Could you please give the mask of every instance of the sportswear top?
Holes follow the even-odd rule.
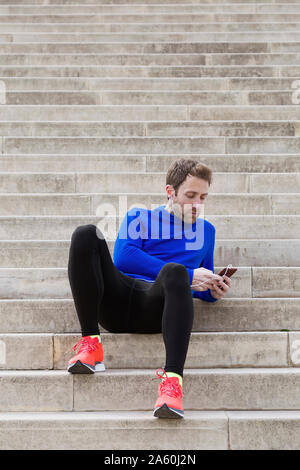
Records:
[[[188,272],[191,286],[192,282],[194,269],[203,267],[214,272],[214,263],[215,227],[208,221],[203,218],[198,217],[194,223],[187,223],[165,209],[166,205],[161,205],[152,210],[136,207],[131,208],[126,214],[121,223],[114,247],[113,256],[113,261],[115,265],[123,274],[149,282],[154,282],[162,267],[166,264],[172,262],[183,264]],[[210,302],[214,302],[218,300],[212,296],[209,288],[205,291],[197,291],[192,289],[192,296]]]

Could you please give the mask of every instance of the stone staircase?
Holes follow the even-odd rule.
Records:
[[[300,1],[202,0],[190,3],[186,0],[130,0],[44,0],[1,0],[0,11],[0,221],[0,449],[299,449],[300,441],[300,97],[300,61]],[[72,232],[78,225],[99,222],[99,207],[108,202],[116,212],[104,218],[110,228],[107,239],[112,256],[115,238],[124,215],[122,207],[143,204],[150,209],[165,203],[165,172],[173,160],[184,156],[210,165],[215,176],[205,208],[205,216],[216,228],[215,273],[229,263],[239,267],[228,295],[213,305],[194,298],[195,318],[183,381],[185,420],[159,420],[152,416],[159,381],[152,381],[156,368],[165,366],[162,335],[111,334],[101,329],[107,372],[90,376],[67,374],[68,351],[81,335],[67,275],[68,251]]]

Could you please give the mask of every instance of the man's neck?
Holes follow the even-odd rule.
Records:
[[[168,202],[165,207],[165,211],[166,210],[171,214],[175,216],[180,220],[183,220],[183,215],[181,214],[174,214],[174,212],[172,208],[169,203],[170,202]],[[191,222],[187,222],[190,223],[194,223],[195,221]]]
[[[183,218],[181,214],[174,213],[173,209],[169,203],[168,202],[165,208],[167,211],[175,217],[177,217],[177,219],[182,220],[183,220]]]

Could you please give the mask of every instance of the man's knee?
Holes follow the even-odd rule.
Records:
[[[71,239],[72,243],[76,242],[77,243],[83,243],[89,241],[90,241],[91,237],[95,236],[96,230],[96,226],[92,224],[88,224],[84,225],[80,225],[73,231]]]
[[[163,275],[165,281],[168,286],[173,285],[171,286],[179,287],[184,286],[187,282],[188,286],[190,282],[188,272],[186,268],[183,264],[172,262],[165,264],[162,270],[162,277]]]

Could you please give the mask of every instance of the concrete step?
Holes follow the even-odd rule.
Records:
[[[0,76],[5,77],[48,77],[71,77],[120,78],[120,77],[129,78],[163,78],[167,77],[174,78],[205,78],[209,77],[214,78],[262,77],[269,78],[273,77],[282,78],[288,77],[296,79],[299,74],[300,66],[296,65],[245,65],[241,66],[233,65],[134,65],[81,65],[39,65],[30,65],[26,66],[20,65],[0,65]],[[4,36],[0,34],[0,42]],[[63,41],[68,38],[62,38]],[[188,38],[185,40],[193,40]]]
[[[59,155],[53,154],[40,155],[36,154],[17,154],[11,155],[0,154],[0,172],[35,172],[38,167],[40,172],[89,171],[102,172],[106,171],[139,172],[157,172],[166,171],[171,164],[177,157],[171,155],[126,155],[126,160],[122,154],[108,155],[98,154],[84,155],[79,154],[66,156],[62,159]],[[182,155],[182,157],[202,162],[209,166],[213,172],[252,172],[281,173],[297,172],[299,168],[300,154],[292,154],[288,155],[284,154],[234,154],[222,155],[216,154]],[[98,123],[87,124],[79,123],[70,124],[64,123],[63,128],[57,123],[15,123],[0,123],[0,130],[7,135],[19,133],[23,135],[24,128],[28,130],[27,135],[48,133],[48,137],[52,133],[64,128],[71,132],[78,132],[87,125],[90,133],[116,129],[123,129],[121,123],[114,124],[106,123],[102,125]],[[249,133],[256,128],[256,123],[248,122],[237,125],[228,123],[228,128],[225,122],[218,124],[211,121],[207,123],[199,122],[194,123],[201,128],[201,133],[207,133],[208,129],[213,129],[214,132],[229,132],[235,130],[241,132],[248,127]],[[290,122],[281,124],[277,123],[279,129],[292,129],[297,123]],[[271,129],[276,124],[271,122],[269,127],[266,123],[266,128]],[[136,124],[138,130],[139,124],[130,123],[132,129]],[[218,195],[211,194],[214,199]]]
[[[205,32],[229,32],[262,31],[266,32],[273,31],[284,31],[295,32],[299,31],[299,23],[290,18],[290,22],[280,22],[281,18],[277,21],[265,23],[263,22],[230,22],[204,22],[205,18],[201,18],[203,22],[191,23],[186,23],[174,22],[170,23],[166,22],[154,23],[148,23],[142,22],[144,18],[139,22],[116,22],[113,17],[109,23],[90,23],[86,16],[82,17],[82,22],[80,23],[75,19],[73,23],[61,23],[61,17],[49,17],[49,22],[43,22],[44,18],[40,16],[34,16],[29,23],[27,16],[19,16],[5,17],[5,22],[0,22],[0,33],[30,32],[55,33],[75,32],[82,33],[90,32],[94,33],[113,32]],[[42,22],[38,23],[36,21],[42,19]]]
[[[1,279],[0,294],[0,299],[28,298],[36,298],[37,294],[41,298],[72,298],[67,272],[68,254],[68,242],[25,242],[1,242],[1,256],[6,247],[8,261],[5,266],[5,259],[1,262],[0,275]],[[260,250],[264,254],[265,258],[260,258],[261,267],[241,266],[241,262],[237,263],[228,254],[225,263],[219,265],[217,256],[215,264],[215,272],[219,271],[231,261],[234,266],[238,266],[238,271],[234,276],[231,288],[226,295],[227,298],[274,297],[290,298],[300,296],[299,278],[300,280],[299,240],[285,240],[285,243],[279,239],[276,244],[273,240],[268,244],[260,245]],[[291,259],[285,259],[283,249],[279,253],[284,261],[276,266],[270,253],[266,253],[269,245],[274,253],[279,246],[291,249]],[[244,248],[243,243],[231,242],[232,252],[236,243],[238,250]],[[16,252],[26,250],[23,257]],[[255,243],[260,244],[255,240],[252,244],[254,249]],[[268,264],[267,256],[272,260]],[[217,251],[220,245],[216,242]],[[13,267],[7,267],[8,263]]]
[[[41,171],[78,171],[82,170],[87,171],[122,171],[126,172],[131,171],[146,171],[147,165],[147,157],[142,155],[128,155],[125,160],[123,155],[116,156],[106,155],[74,155],[62,158],[56,154],[48,155],[8,155],[0,154],[0,171],[36,171],[37,167]],[[43,129],[49,137],[51,130],[61,128],[59,123],[39,123],[39,125],[33,124],[31,128],[29,123],[20,123],[14,122],[13,126],[9,123],[0,123],[0,129],[11,130],[19,128],[23,135],[24,125],[28,130],[28,134],[38,127],[41,134]],[[295,170],[298,166],[300,155],[294,156],[287,156],[283,155],[278,157],[278,164],[277,168],[283,171],[281,163],[284,161],[288,170]],[[106,124],[95,123],[91,125],[90,132],[96,131],[97,127],[105,132],[106,127],[113,132],[113,127],[120,132],[128,127],[122,127],[121,123],[114,124],[104,123]],[[268,157],[257,156],[257,168],[262,164],[261,168],[273,167],[274,157],[267,162]],[[79,123],[74,123],[72,128],[67,122],[62,125],[67,129],[73,128],[74,133],[76,128],[79,132],[87,124]],[[160,166],[165,164],[160,160],[156,161],[154,157],[152,166],[156,168],[160,161]],[[141,125],[130,123],[131,129],[138,130]],[[224,162],[224,157],[214,157],[219,159]],[[232,172],[236,167],[232,161]],[[240,158],[233,156],[237,163]],[[256,159],[252,158],[253,164]],[[276,169],[276,163],[273,168]],[[241,157],[240,162],[244,159]],[[149,159],[149,166],[151,164]]]
[[[60,155],[82,153],[96,153],[100,150],[107,154],[118,154],[126,149],[127,154],[143,152],[152,154],[173,152],[173,154],[187,153],[191,154],[198,153],[200,148],[204,153],[218,153],[222,154],[233,153],[279,153],[298,154],[300,149],[300,137],[293,137],[289,136],[285,137],[268,136],[258,137],[225,137],[207,136],[203,137],[195,136],[180,137],[176,136],[162,136],[156,137],[152,136],[116,137],[50,137],[2,137],[0,144],[2,144],[2,153],[7,154],[21,153],[26,154],[30,153],[47,154],[56,153]],[[146,179],[150,181],[149,175],[146,175]],[[240,192],[245,191],[244,187]]]
[[[299,345],[300,333],[296,331],[287,333],[281,332],[260,332],[200,333],[192,333],[185,365],[188,368],[197,368],[200,364],[202,368],[234,367],[291,367],[300,365]],[[139,357],[139,367],[155,367],[165,360],[165,350],[161,334],[153,335],[147,335],[125,334],[117,335],[101,332],[101,336],[105,355],[105,367],[110,368],[136,368],[136,357]],[[81,335],[53,335],[53,369],[65,369],[66,365],[65,354],[66,349],[70,349],[80,339]],[[12,368],[17,369],[16,360]],[[28,347],[28,355],[33,355]],[[41,350],[40,356],[46,355]],[[13,344],[11,350],[16,349]]]
[[[193,90],[259,90],[292,90],[292,86],[296,78],[241,77],[241,78],[214,77],[184,78],[179,77],[175,78],[145,78],[141,77],[136,79],[134,77],[121,79],[115,77],[109,78],[71,77],[63,77],[57,78],[53,77],[43,78],[13,77],[0,77],[1,82],[7,92],[12,91],[39,91],[60,90],[94,90],[98,91],[105,90],[155,90],[160,91],[164,90],[168,91]]]
[[[34,242],[30,244],[34,247],[29,246],[29,242],[15,242],[13,246],[20,248],[27,249],[26,253],[27,257],[30,261],[31,268],[10,268],[0,267],[0,274],[1,281],[0,290],[0,299],[34,298],[38,295],[39,298],[72,298],[68,277],[67,268],[51,269],[48,266],[52,264],[57,264],[67,266],[68,260],[68,249],[64,250],[54,247],[57,245],[61,247],[67,243],[55,242],[51,243]],[[252,297],[252,285],[256,287],[253,297],[295,297],[300,296],[300,291],[296,286],[293,290],[291,287],[285,291],[279,283],[279,276],[281,277],[281,283],[284,287],[292,282],[295,283],[300,274],[300,267],[280,267],[280,275],[277,268],[259,268],[264,272],[260,277],[260,272],[250,267],[239,267],[238,271],[235,275],[230,291],[225,296],[229,298],[236,297]],[[16,258],[21,256],[13,255],[12,250],[8,254],[11,264],[16,264]],[[262,281],[264,290],[261,290],[257,284]],[[300,260],[294,260],[294,266],[300,265]],[[52,259],[60,253],[60,260]],[[258,281],[251,280],[251,276],[258,277]],[[221,271],[222,267],[216,267],[215,272]],[[44,268],[36,268],[37,263]],[[298,250],[299,252],[300,241],[298,241]],[[47,253],[47,249],[52,251]],[[267,275],[267,280],[263,278]]]
[[[223,120],[249,120],[258,119],[262,120],[271,119],[273,120],[298,119],[297,106],[289,106],[285,105],[279,106],[258,105],[248,106],[225,106],[189,106],[189,120],[210,120],[214,121]]]
[[[262,298],[229,298],[225,296],[222,300],[214,303],[205,302],[194,298],[194,315],[193,332],[218,332],[261,331],[300,330],[299,297],[289,298]],[[0,334],[15,333],[52,333],[56,334],[79,333],[80,329],[73,299],[57,299],[51,298],[45,299],[36,297],[32,299],[12,299],[0,300]],[[101,333],[106,331],[100,326]],[[297,356],[295,350],[293,356]]]
[[[192,333],[185,364],[185,368],[216,368],[251,367],[255,368],[264,367],[300,367],[300,361],[300,333],[296,331],[291,332],[222,332]],[[0,369],[9,370],[36,370],[47,369],[66,370],[68,360],[76,353],[70,349],[81,339],[81,334],[23,334],[17,333],[15,334],[0,334]],[[154,368],[165,361],[165,348],[161,334],[132,334],[128,333],[118,334],[100,332],[104,351],[104,361],[106,369],[135,368]],[[138,366],[135,358],[139,357]]]
[[[209,54],[216,54],[221,53],[225,54],[274,53],[298,53],[300,50],[300,42],[295,40],[278,42],[272,41],[249,42],[245,39],[241,41],[216,41],[205,41],[181,42],[176,40],[172,41],[149,41],[145,42],[133,41],[124,43],[112,41],[101,42],[101,53],[126,54],[137,54],[141,53],[146,54]],[[94,41],[86,42],[79,42],[74,39],[74,42],[62,42],[53,40],[49,42],[6,42],[1,45],[1,50],[6,54],[37,54],[46,53],[73,54],[77,52],[81,54],[99,53],[99,43]],[[7,41],[13,38],[3,32],[2,34]],[[264,78],[259,76],[251,78]],[[213,78],[208,76],[207,78]]]
[[[153,416],[151,411],[112,411],[107,412],[27,412],[1,413],[0,424],[0,449],[36,450],[65,449],[99,450],[108,449],[126,449],[130,450],[159,449],[228,449],[228,419],[225,413],[221,411],[186,411],[186,418],[175,423],[170,420],[159,420]],[[173,455],[174,464],[178,458],[178,465],[182,462],[193,462],[196,458],[192,451],[189,457],[181,458]],[[288,420],[290,430],[292,431],[295,425],[295,417]],[[273,428],[274,415],[271,416],[269,425]],[[139,457],[135,457],[131,464],[135,466]],[[153,458],[149,456],[147,462],[154,462]],[[123,463],[131,462],[127,456]],[[119,457],[119,464],[125,457]],[[277,431],[276,437],[282,434]],[[173,435],[170,440],[170,431]],[[287,417],[289,412],[284,412]],[[293,446],[292,440],[289,445]]]
[[[66,371],[26,371],[20,370],[7,371],[0,370],[1,412],[40,411],[85,411],[152,410],[156,399],[159,380],[150,380],[156,378],[155,369],[111,369],[100,373],[91,375],[83,374],[70,374]],[[300,400],[298,391],[300,379],[300,368],[285,368],[255,368],[185,369],[183,381],[183,405],[186,410],[280,410],[300,410]]]
[[[159,420],[153,417],[151,411],[53,412],[2,412],[0,420],[0,448],[4,450],[75,450],[79,449],[92,450],[135,450],[153,449],[188,450],[298,450],[298,432],[300,415],[299,411],[272,410],[262,411],[203,411],[185,410],[185,419],[175,423],[170,420]],[[107,455],[107,463],[124,463],[134,466],[139,458],[137,457]],[[178,465],[184,460],[179,456],[174,455],[166,461],[172,461],[173,465]],[[190,451],[184,461],[192,464],[196,458],[194,452]],[[145,461],[154,462],[157,457],[149,457]],[[173,436],[170,440],[170,430]]]
[[[141,203],[150,210],[152,208],[166,203],[166,196],[161,193],[141,194],[143,193],[97,193],[83,193],[79,194],[73,193],[49,194],[15,193],[0,194],[1,213],[5,216],[35,216],[39,215],[46,216],[52,215],[59,216],[80,216],[95,215],[100,204],[107,203],[113,204],[116,208],[120,204],[128,204],[128,209],[132,204],[140,206]],[[210,194],[205,205],[205,215],[299,215],[299,205],[300,197],[299,193],[274,193],[270,194],[264,193],[221,193],[217,194]]]
[[[97,105],[101,104],[108,105],[126,105],[133,104],[137,105],[141,104],[150,105],[160,104],[175,105],[207,104],[220,105],[225,104],[230,105],[252,104],[262,104],[263,100],[267,104],[291,104],[291,92],[288,90],[273,92],[219,91],[220,92],[208,91],[194,92],[190,91],[184,92],[134,91],[93,92],[91,91],[61,92],[57,91],[51,92],[7,92],[5,95],[5,105],[47,105],[51,104],[60,105]],[[258,103],[252,102],[258,101]]]
[[[128,192],[132,189],[141,194],[155,192],[159,192],[165,183],[165,172],[134,172],[130,173],[120,172],[70,172],[54,173],[44,172],[40,173],[34,172],[0,172],[0,193],[64,193],[92,193],[100,189],[105,192],[116,189],[112,193]],[[213,181],[210,188],[210,194],[225,193],[298,193],[300,186],[300,174],[296,172],[275,173],[215,172]],[[56,141],[55,148],[50,150],[59,152],[59,144],[75,147],[76,141],[78,146],[82,143],[80,139],[66,138],[25,138],[5,138],[5,146],[9,151],[9,147],[20,148],[19,141],[23,144],[22,150],[28,149],[31,141],[35,145],[39,144],[39,149],[42,149],[42,144],[50,146],[51,142]],[[118,138],[84,138],[82,142],[88,145],[93,140],[100,145],[108,147],[108,143],[123,140]],[[129,138],[126,142],[130,145],[130,139],[134,143],[134,138]],[[294,138],[294,141],[299,141],[300,146],[300,138]],[[273,138],[277,144],[280,139]],[[110,215],[116,215],[113,209]],[[241,141],[248,140],[241,137]],[[154,143],[154,139],[149,139]],[[291,139],[287,136],[286,140]]]
[[[88,13],[91,15],[132,15],[167,14],[173,16],[178,16],[182,14],[200,14],[223,13],[228,14],[230,4],[230,14],[236,13],[251,17],[257,14],[258,18],[265,13],[277,14],[300,13],[300,5],[296,3],[284,3],[280,4],[264,3],[266,4],[252,3],[236,4],[229,2],[226,4],[218,4],[210,3],[210,4],[179,2],[176,5],[176,14],[174,14],[174,9],[172,4],[150,4],[152,5],[134,3],[125,5],[124,4],[94,5],[92,4],[87,7],[79,4],[67,5],[42,5],[38,8],[34,5],[4,5],[0,6],[0,14],[3,15],[67,15],[71,13],[71,15],[84,15]]]
[[[108,41],[101,43],[101,53],[146,53],[214,53],[255,53],[296,52],[300,52],[300,42],[294,41],[270,42],[266,41],[254,42],[245,40],[240,42],[217,41],[193,42],[153,42],[142,43],[135,41],[129,43],[113,42]],[[40,43],[35,42],[27,43],[17,42],[1,43],[1,51],[4,53],[19,53],[23,54],[34,53],[99,53],[99,44],[94,42],[84,43],[76,41],[60,43],[62,42]]]
[[[96,122],[79,121],[75,122],[63,122],[59,121],[55,122],[41,122],[1,121],[0,128],[1,135],[11,137],[35,136],[36,137],[61,137],[65,136],[80,137],[90,136],[94,137],[109,136],[115,137],[132,136],[181,136],[233,136],[237,137],[244,136],[277,136],[300,136],[300,121],[294,121],[195,121],[146,122]],[[239,164],[239,159],[243,159],[243,154],[236,158],[236,164],[235,169]],[[278,157],[274,155],[271,160],[276,164]],[[280,171],[289,171],[285,164]],[[5,155],[0,155],[0,165]],[[287,163],[291,156],[286,156]],[[83,158],[86,164],[87,157]],[[122,158],[119,157],[118,165]],[[33,154],[32,159],[37,158]],[[140,160],[144,159],[141,155]],[[200,159],[203,160],[203,154]],[[271,169],[271,167],[269,171],[276,171]],[[230,157],[229,154],[226,159]]]
[[[279,31],[269,31],[263,32],[259,31],[237,32],[182,32],[174,33],[170,32],[128,33],[56,33],[27,33],[23,32],[5,33],[0,33],[0,41],[6,43],[14,42],[27,43],[38,42],[49,43],[64,42],[73,43],[77,41],[85,43],[90,42],[95,42],[99,43],[108,42],[163,42],[212,42],[216,41],[229,42],[243,41],[272,42],[281,42],[285,41],[290,42],[300,42],[300,34],[298,31],[292,32],[277,30]],[[300,22],[300,15],[295,14],[289,15],[278,14],[278,16],[270,15],[267,16],[270,21],[285,21],[289,22],[293,21]],[[163,22],[170,21],[169,17],[156,15],[147,17],[141,16],[135,16],[137,22]],[[204,21],[208,18],[203,17],[179,15],[183,22],[190,22],[194,20]],[[121,16],[108,16],[104,19],[110,24],[112,21],[121,22],[125,15]],[[62,24],[67,19],[74,24],[75,18],[67,14],[66,17],[60,17]],[[53,22],[54,17],[43,16],[46,22]],[[97,24],[102,17],[93,16]],[[83,17],[80,16],[75,19],[80,22],[84,21]],[[90,21],[91,17],[85,17],[86,21]],[[134,17],[130,15],[129,20],[132,21]],[[251,22],[251,18],[247,17],[246,20]],[[224,13],[220,17],[225,20]],[[37,16],[37,21],[40,21],[41,17]],[[214,23],[216,18],[211,18]],[[257,20],[257,14],[253,17]],[[174,21],[178,22],[177,16]],[[226,18],[227,22],[232,19]],[[266,14],[262,18],[266,19]]]
[[[45,92],[39,91],[34,92],[30,91],[5,92],[5,105],[12,105],[104,105],[201,105],[256,105],[291,105],[293,96],[292,90],[276,91],[216,91],[212,90],[208,91],[141,91],[135,91],[49,91]]]
[[[99,217],[95,216],[77,217],[39,216],[35,217],[29,216],[18,216],[10,217],[0,216],[0,240],[20,240],[20,234],[22,234],[22,240],[69,240],[76,226],[87,224],[93,224],[103,228],[102,232],[106,232],[108,239],[114,240],[115,231],[119,231],[122,222],[124,217],[118,214],[114,214],[109,215]],[[216,232],[216,241],[241,239],[246,240],[254,239],[254,241],[267,239],[280,240],[288,239],[289,241],[299,239],[300,227],[300,215],[229,215],[212,215],[207,218],[204,213],[199,219],[205,219],[214,225]]]
[[[229,425],[230,441],[229,448],[237,450],[250,449],[270,449],[296,449],[297,445],[294,439],[298,434],[300,413],[297,411],[287,411],[279,410],[277,411],[230,411],[226,412],[229,420]]]
[[[202,4],[196,4],[183,2],[176,4],[176,13],[174,13],[174,9],[172,4],[153,4],[149,5],[145,4],[131,4],[123,5],[119,4],[101,5],[89,5],[88,8],[84,5],[43,5],[38,8],[34,5],[2,5],[0,8],[0,15],[19,16],[23,15],[30,16],[57,16],[59,17],[67,15],[88,16],[117,16],[124,15],[125,17],[138,16],[159,16],[163,15],[168,16],[170,20],[174,17],[180,18],[181,14],[187,16],[193,14],[218,18],[220,13],[224,13],[226,17],[244,15],[243,21],[258,21],[267,14],[272,17],[280,14],[284,17],[294,14],[300,13],[300,8],[299,4],[272,4],[268,3],[264,4],[229,4]],[[257,20],[253,19],[257,14]]]
[[[80,4],[78,0],[46,0],[46,5],[68,5],[72,6],[79,5],[99,5],[99,0],[80,0]],[[45,0],[14,0],[13,5],[41,5],[45,5]],[[127,4],[127,0],[102,0],[101,5],[118,5]],[[133,5],[133,4],[140,5],[138,4],[146,5],[157,4],[157,0],[131,0],[130,4]],[[286,4],[284,3],[293,4],[297,4],[299,0],[269,0],[267,4]],[[200,5],[206,4],[210,5],[215,3],[215,0],[194,0],[193,5],[202,4]],[[176,5],[179,4],[183,5],[187,3],[190,4],[190,0],[169,0],[168,5],[172,4]],[[230,4],[240,3],[240,0],[218,0],[218,4]],[[255,4],[266,3],[265,0],[248,0],[244,3],[250,4],[255,3]],[[11,5],[11,0],[1,0],[2,5]]]
[[[23,65],[35,66],[48,65],[64,66],[69,65],[91,66],[104,65],[122,65],[127,66],[134,65],[138,66],[143,65],[147,66],[152,65],[196,65],[219,66],[233,66],[238,65],[242,66],[269,65],[293,65],[299,61],[300,53],[269,53],[241,53],[243,54],[210,53],[204,54],[192,53],[161,54],[157,53],[149,54],[145,53],[135,54],[108,54],[103,53],[61,54],[54,53],[48,54],[37,54],[33,53],[21,54],[1,54],[0,60],[1,66],[8,65],[14,65],[18,66]],[[300,31],[300,22],[296,28]]]
[[[16,121],[27,122],[29,116],[31,121],[49,122],[52,121],[62,121],[66,122],[83,121],[89,122],[126,121],[138,122],[145,121],[210,121],[214,122],[228,120],[243,121],[256,120],[289,121],[291,120],[300,121],[300,106],[290,105],[273,106],[261,105],[237,105],[233,106],[193,105],[118,105],[86,106],[82,105],[72,106],[63,105],[57,106],[53,105],[33,106],[18,105],[18,106],[1,104],[0,112],[0,122]]]

